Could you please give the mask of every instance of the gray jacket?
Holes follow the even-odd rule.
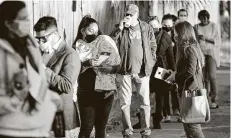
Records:
[[[203,76],[201,67],[199,65],[199,60],[197,55],[195,45],[190,45],[185,49],[181,52],[185,52],[185,54],[184,58],[180,58],[177,64],[177,72],[175,78],[176,81],[179,86],[180,91],[181,90],[184,90],[184,88],[187,90],[191,90],[191,91],[195,90],[199,88],[200,89],[204,87],[203,84]],[[184,85],[185,83],[185,87]]]
[[[61,43],[58,48],[48,62],[46,66],[47,67],[46,72],[47,79],[49,86],[50,89],[60,94],[61,97],[63,101],[63,106],[60,108],[65,111],[64,112],[65,127],[67,130],[72,129],[76,127],[77,123],[76,115],[77,115],[75,107],[73,100],[73,95],[74,91],[73,87],[78,77],[81,67],[81,65],[79,57],[75,50],[71,47],[68,47],[65,41],[61,42]]]

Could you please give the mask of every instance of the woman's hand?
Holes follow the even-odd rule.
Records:
[[[93,67],[99,66],[100,65],[100,61],[97,59],[92,59],[91,58],[90,63]]]
[[[103,67],[99,67],[98,69],[100,72],[107,73],[111,73],[113,69],[113,67],[111,66],[101,66]]]
[[[198,35],[198,38],[203,41],[205,41],[205,36],[203,35]]]
[[[206,42],[214,44],[215,43],[213,39],[210,39],[206,37],[203,35],[198,35],[198,38],[203,41],[207,41]]]
[[[7,96],[5,97],[1,97],[0,100],[1,101],[0,104],[2,108],[1,109],[0,114],[11,113],[11,112],[15,112],[20,110],[23,103],[24,102],[20,101],[16,96],[9,97]]]
[[[169,83],[173,83],[175,80],[176,71],[172,72],[171,74],[165,81]]]

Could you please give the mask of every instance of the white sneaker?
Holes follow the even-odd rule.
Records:
[[[171,116],[166,116],[164,119],[165,124],[166,123],[170,123],[171,121]]]

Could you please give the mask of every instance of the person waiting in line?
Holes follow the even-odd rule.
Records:
[[[192,91],[198,88],[200,89],[204,87],[203,84],[203,79],[202,68],[204,65],[204,56],[197,41],[197,39],[192,25],[186,21],[182,21],[184,22],[177,23],[174,30],[175,38],[177,42],[177,54],[176,67],[176,71],[172,72],[170,76],[166,79],[167,82],[171,82],[171,83],[175,82],[178,84],[179,90],[179,95],[181,98],[183,90],[188,90]],[[191,124],[183,123],[185,133],[186,133],[187,138],[205,138],[202,131],[201,126],[200,124]],[[185,81],[192,77],[195,78],[195,79],[187,83],[185,83]],[[188,85],[183,85],[186,84]]]
[[[210,15],[208,11],[206,10],[201,10],[198,14],[198,18],[200,21],[200,23],[195,25],[195,29],[197,36],[201,49],[205,56],[205,66],[203,69],[205,80],[205,84],[206,88],[208,91],[211,98],[211,103],[210,108],[214,109],[219,107],[217,102],[218,98],[218,87],[216,73],[217,67],[221,66],[220,65],[220,53],[221,41],[221,37],[220,33],[216,24],[210,21]]]
[[[77,36],[74,42],[73,46],[80,55],[80,59],[82,63],[82,70],[78,82],[79,82],[78,93],[78,100],[80,115],[80,119],[81,123],[80,128],[79,138],[90,138],[90,136],[94,126],[95,126],[95,138],[106,138],[106,127],[114,98],[114,95],[116,91],[115,77],[115,73],[117,66],[120,62],[119,54],[115,43],[113,39],[109,36],[103,35],[99,28],[97,21],[89,15],[85,15],[81,21],[79,26]],[[109,57],[105,60],[101,61],[101,57]],[[109,53],[105,54],[102,53]]]
[[[40,138],[49,137],[49,134],[57,107],[61,104],[59,95],[49,90],[47,82],[40,52],[36,41],[30,34],[30,21],[28,18],[28,13],[26,5],[23,1],[3,1],[0,5],[0,31],[1,29],[0,38],[0,70],[1,68],[0,78],[0,138],[23,138],[27,137],[34,138]]]
[[[148,24],[144,22],[139,19],[139,9],[137,5],[133,4],[128,4],[125,10],[124,18],[115,27],[110,36],[114,39],[117,44],[118,49],[121,57],[121,63],[118,70],[116,79],[118,83],[118,96],[119,96],[122,113],[123,133],[122,131],[123,138],[128,138],[132,137],[133,133],[133,129],[131,124],[130,113],[130,109],[132,94],[132,84],[135,84],[136,91],[139,95],[139,98],[141,102],[140,110],[141,114],[141,131],[140,131],[142,138],[149,138],[151,133],[150,126],[150,112],[149,85],[150,76],[154,65],[156,60],[156,42],[154,32],[152,27]]]
[[[73,86],[74,86],[81,68],[80,60],[77,54],[73,48],[69,47],[63,38],[59,35],[57,26],[57,22],[55,18],[50,16],[45,16],[40,18],[34,26],[34,29],[36,33],[36,38],[40,46],[42,52],[43,66],[45,70],[46,74],[47,80],[50,89],[56,92],[60,95],[62,100],[62,104],[59,108],[55,118],[52,130],[53,130],[56,137],[64,136],[68,138],[74,134],[74,130],[77,126],[77,110],[74,103],[73,98],[74,90]],[[58,130],[62,127],[63,129]]]
[[[156,53],[157,57],[157,61],[154,67],[153,72],[153,76],[156,72],[158,67],[160,67],[168,70],[175,71],[175,63],[173,51],[172,40],[170,34],[173,28],[173,19],[171,15],[167,14],[163,16],[162,21],[162,27],[161,31],[157,37],[156,36],[157,44],[157,51]],[[154,129],[159,129],[161,128],[160,123],[163,118],[164,118],[164,122],[169,122],[171,121],[170,114],[170,105],[169,101],[170,89],[170,85],[164,81],[162,80],[157,79],[153,77],[153,82],[151,83],[150,87],[152,87],[155,92],[156,108],[155,112],[153,115],[153,123]]]
[[[181,10],[178,10],[177,14],[178,18],[177,16],[178,19],[178,22],[181,22],[189,20],[188,19],[188,11],[184,9],[179,9]]]

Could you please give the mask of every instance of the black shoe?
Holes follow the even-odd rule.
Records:
[[[154,129],[161,129],[161,127],[160,122],[155,122],[157,123],[153,124]]]
[[[137,123],[133,125],[133,129],[140,129],[141,127],[141,125],[139,121],[138,123]]]
[[[137,116],[139,121],[137,121],[139,122],[133,125],[133,129],[140,129],[141,127],[140,119],[141,121],[140,116],[141,118],[140,113],[137,113],[136,116]]]
[[[161,129],[161,127],[160,123],[162,119],[162,117],[161,116],[157,116],[154,112],[152,115],[153,119],[153,128],[156,129]]]

